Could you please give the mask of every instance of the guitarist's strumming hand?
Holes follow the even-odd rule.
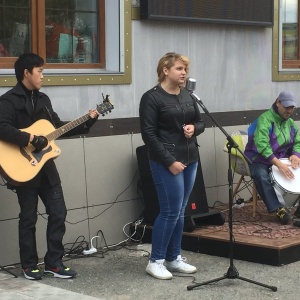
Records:
[[[30,136],[31,141],[29,142],[35,147],[35,151],[39,152],[48,145],[48,141],[45,137],[41,136],[35,136],[35,134],[31,140],[31,138]]]

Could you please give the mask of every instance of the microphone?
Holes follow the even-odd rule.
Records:
[[[196,86],[196,80],[194,78],[188,77],[186,81],[186,88],[189,92],[193,92],[195,90]]]
[[[188,77],[186,80],[186,84],[185,88],[189,91],[191,96],[192,96],[197,100],[201,102],[200,98],[195,94],[192,92],[195,90],[196,86],[196,80],[194,78]]]

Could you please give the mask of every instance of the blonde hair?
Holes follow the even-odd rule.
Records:
[[[160,83],[164,81],[165,77],[163,70],[165,68],[169,69],[174,65],[175,61],[181,61],[186,67],[186,73],[190,72],[189,71],[189,66],[190,62],[189,58],[180,54],[173,52],[168,52],[159,60],[157,68],[158,82]]]

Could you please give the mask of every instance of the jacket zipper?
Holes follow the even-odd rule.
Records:
[[[182,125],[183,129],[185,125],[185,113],[181,100],[180,102],[180,98],[178,95],[177,98],[181,108],[183,116],[183,127]],[[189,165],[189,157],[190,159],[189,150],[189,142],[188,138],[186,138],[187,152],[187,160]]]

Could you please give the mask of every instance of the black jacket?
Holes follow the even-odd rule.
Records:
[[[169,94],[158,85],[142,95],[139,111],[141,131],[142,137],[144,142],[149,149],[149,158],[163,165],[168,168],[174,161],[179,161],[186,165],[195,161],[199,158],[198,146],[196,136],[203,132],[205,128],[204,122],[201,118],[197,104],[186,89],[182,89],[179,95],[175,95]],[[188,139],[184,137],[183,126],[189,124],[195,124],[195,131],[194,136]]]
[[[15,87],[10,90],[0,97],[0,139],[10,143],[15,144],[21,147],[26,147],[28,144],[30,132],[18,130],[29,127],[38,120],[43,119],[50,121],[55,128],[58,128],[69,122],[63,122],[53,110],[49,97],[45,94],[38,91],[34,91],[35,103],[36,103],[34,111],[31,101],[27,96],[22,86],[18,83]],[[60,183],[60,178],[53,159],[49,159],[44,165],[39,173],[34,178],[27,182],[21,184],[21,185],[37,187],[41,185],[42,181],[47,181],[48,184],[53,185]],[[66,133],[64,136],[70,136],[76,134],[83,134],[88,132],[90,128],[83,124]],[[8,182],[13,185],[15,183]]]

